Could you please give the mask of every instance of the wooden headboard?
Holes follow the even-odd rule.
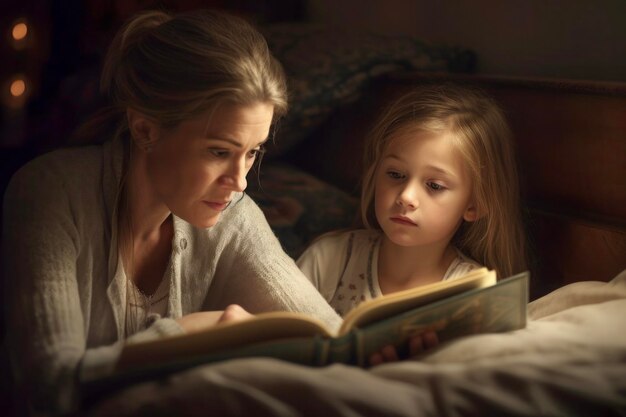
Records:
[[[504,108],[516,139],[525,215],[530,247],[532,280],[531,295],[533,299],[567,283],[584,280],[608,281],[626,267],[626,83],[614,83],[441,74],[397,74],[373,83],[362,99],[333,113],[327,123],[307,141],[287,156],[299,166],[356,195],[361,168],[363,138],[372,121],[389,100],[417,84],[449,81],[477,86],[491,94]]]

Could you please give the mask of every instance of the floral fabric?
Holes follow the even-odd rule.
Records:
[[[263,164],[260,176],[255,176],[254,171],[249,174],[247,192],[262,209],[272,229],[277,236],[285,251],[296,259],[314,238],[328,231],[349,227],[352,223],[357,211],[358,200],[349,194],[310,175],[301,170],[287,165],[273,164]]]
[[[452,46],[430,44],[418,38],[404,35],[380,35],[363,32],[352,32],[313,25],[272,25],[263,32],[273,53],[282,64],[288,76],[290,109],[277,134],[277,145],[271,149],[271,155],[282,155],[312,133],[313,129],[321,124],[336,107],[357,100],[370,81],[385,74],[401,71],[438,71],[471,72],[475,65],[475,55],[471,50]]]

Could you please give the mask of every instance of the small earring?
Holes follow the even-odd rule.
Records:
[[[152,141],[145,141],[140,144],[140,146],[143,150],[144,152],[149,153],[153,151],[154,147],[154,142]]]

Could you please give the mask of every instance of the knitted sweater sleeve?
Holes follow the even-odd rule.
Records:
[[[227,216],[220,220],[219,229],[214,231],[220,235],[223,246],[219,251],[219,260],[207,300],[210,309],[220,309],[231,303],[239,304],[253,313],[268,311],[288,311],[301,312],[320,319],[333,329],[337,329],[342,321],[311,283],[303,274],[292,259],[284,251],[269,226],[261,210],[248,196],[244,196]]]
[[[85,307],[90,301],[91,293],[78,283],[90,274],[77,260],[81,251],[85,251],[93,243],[82,238],[80,233],[83,211],[92,216],[98,216],[98,210],[88,207],[79,208],[71,202],[69,196],[78,192],[75,188],[76,183],[68,182],[57,167],[57,162],[46,159],[45,163],[39,162],[31,163],[17,173],[11,181],[5,194],[3,212],[2,254],[6,304],[6,341],[17,388],[25,394],[27,404],[38,412],[57,414],[70,411],[78,404],[77,389],[81,377],[101,374],[112,370],[122,348],[123,340],[106,345],[87,348],[88,318],[84,316]],[[153,338],[182,331],[172,319],[158,322],[140,338]]]
[[[50,407],[49,411],[58,412],[67,409],[74,400],[73,390],[56,387],[75,387],[76,373],[85,348],[86,338],[80,303],[80,296],[76,279],[76,259],[80,246],[67,199],[62,190],[46,177],[46,173],[31,164],[14,176],[5,193],[3,216],[3,256],[7,302],[7,342],[17,384],[28,389],[27,396],[37,409],[47,402]]]

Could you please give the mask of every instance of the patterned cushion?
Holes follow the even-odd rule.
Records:
[[[248,187],[246,192],[254,199],[264,212],[270,225],[282,244],[285,251],[294,258],[298,257],[310,242],[316,237],[328,231],[349,227],[352,222],[357,211],[358,203],[357,199],[335,187],[319,180],[313,176],[293,167],[276,163],[262,164],[260,176],[256,176],[254,171],[248,175]]]
[[[369,33],[350,32],[318,26],[297,24],[299,25],[277,25],[265,29],[264,34],[273,53],[283,65],[288,76],[290,99],[290,108],[277,133],[277,147],[272,145],[270,155],[284,154],[319,126],[334,109],[357,99],[369,81],[384,74],[403,70],[471,72],[474,68],[475,57],[472,51],[462,48],[429,44],[415,37],[405,36],[378,35]]]

